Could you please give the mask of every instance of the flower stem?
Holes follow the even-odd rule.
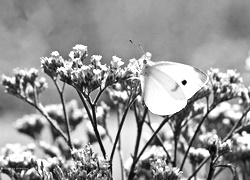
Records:
[[[69,121],[65,105],[65,102],[63,94],[65,86],[65,83],[63,83],[63,88],[60,88],[57,82],[55,81],[57,80],[53,80],[58,92],[60,96],[61,102],[63,109],[64,117],[66,125],[66,129],[68,138],[68,144],[71,150],[72,148],[73,150],[73,145],[71,140],[70,129]]]
[[[184,157],[182,161],[182,163],[180,167],[180,170],[184,169],[183,168],[187,157],[190,149],[193,144],[194,141],[197,135],[200,130],[201,127],[203,123],[206,119],[209,114],[216,106],[211,106],[211,108],[207,110],[206,114],[204,115],[202,119],[199,123],[194,133],[194,134],[191,139],[189,143],[188,149],[186,151]]]
[[[91,113],[85,100],[81,92],[79,91],[77,91],[78,94],[82,102],[87,113],[91,123],[97,139],[99,145],[103,155],[106,160],[106,152],[101,139],[97,126],[96,113],[96,108],[94,104],[93,104],[89,101],[91,108],[92,112],[92,116]]]
[[[94,131],[99,145],[103,155],[106,160],[106,152],[103,144],[102,141],[100,134],[98,130],[98,126],[96,116],[96,106],[93,104],[91,104],[92,113],[93,121],[94,123],[92,124],[93,126]]]
[[[142,149],[137,157],[136,158],[135,156],[133,162],[134,166],[134,168],[136,164],[139,160],[142,155],[145,151],[146,149],[150,144],[154,138],[161,129],[168,121],[170,119],[174,116],[173,115],[171,116],[166,116],[162,122],[154,132],[150,139],[147,142]],[[132,167],[130,173],[131,174],[128,179],[130,180],[130,178],[133,179],[133,175],[134,175],[132,172]]]
[[[146,107],[144,111],[142,119],[138,119],[140,118],[136,115],[136,107],[134,111],[135,111],[135,115],[137,119],[137,135],[134,151],[133,157],[133,161],[132,165],[130,169],[130,172],[128,176],[128,179],[133,179],[134,175],[135,175],[134,173],[134,169],[136,165],[137,161],[136,162],[138,151],[139,151],[139,147],[141,138],[143,125],[145,121],[145,118],[148,112],[148,108]]]

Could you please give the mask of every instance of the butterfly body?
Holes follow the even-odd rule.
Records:
[[[185,107],[189,98],[190,98],[198,91],[207,83],[208,79],[207,75],[200,70],[191,66],[179,63],[171,62],[169,61],[153,62],[148,59],[143,59],[143,65],[141,71],[141,82],[142,94],[144,101],[146,105],[152,113],[160,115],[166,115],[173,114],[179,111]]]

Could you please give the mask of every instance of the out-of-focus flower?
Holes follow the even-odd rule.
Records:
[[[88,139],[90,144],[97,142],[97,139],[95,133],[93,129],[93,127],[90,121],[89,120],[86,124],[87,129],[87,133]],[[97,125],[97,128],[101,138],[104,139],[102,138],[106,137],[106,131],[101,125]]]
[[[226,156],[225,157],[228,161],[236,163],[240,169],[243,179],[245,178],[246,180],[249,176],[250,178],[250,144],[249,137],[250,139],[250,134],[246,132],[242,132],[241,134],[234,134],[232,138],[233,145],[232,148],[232,152]]]
[[[221,138],[224,138],[230,131],[233,126],[239,121],[243,114],[244,109],[243,109],[241,105],[237,104],[232,104],[228,102],[223,102],[218,105],[217,105],[215,109],[214,109],[210,112],[206,121],[205,122],[204,126],[206,126],[206,130],[209,131],[216,129],[218,130],[217,133]],[[245,123],[245,121],[242,121],[242,123]]]
[[[110,97],[110,98],[114,105],[115,105],[119,104],[117,103],[126,104],[126,102],[128,99],[128,93],[127,91],[123,89],[122,85],[119,83],[117,83],[113,85],[112,88],[108,89],[108,94]]]
[[[29,144],[25,146],[23,146],[20,144],[6,144],[6,146],[1,149],[0,161],[1,163],[0,164],[2,168],[13,168],[17,172],[27,171],[28,169],[32,167],[31,161],[33,160],[31,159],[36,159],[35,155],[34,157],[34,153],[35,145],[33,144]]]
[[[79,109],[78,106],[77,102],[76,100],[72,100],[67,103],[66,104],[66,110],[68,117],[70,128],[71,131],[75,130],[75,129],[79,123],[80,124],[83,120],[87,118],[87,114],[86,113],[83,109]],[[62,106],[61,104],[53,104],[51,105],[47,105],[45,108],[50,117],[55,120],[64,132],[66,132],[66,126],[65,119]],[[55,128],[51,128],[53,134],[53,138],[55,139],[59,136],[58,132],[53,129]]]
[[[60,157],[61,154],[58,148],[57,147],[47,143],[44,141],[40,141],[39,144],[39,146],[44,152],[46,154],[53,158],[54,157]]]
[[[15,126],[18,131],[27,135],[31,137],[36,140],[39,140],[41,133],[46,123],[46,121],[41,115],[37,114],[32,114],[30,115],[26,115],[19,119],[15,122]]]
[[[47,84],[44,78],[42,78],[38,79],[38,70],[34,68],[29,69],[31,70],[14,69],[14,75],[13,77],[9,77],[4,75],[2,75],[2,83],[5,87],[6,92],[11,94],[19,98],[30,102],[34,104],[38,103],[39,99],[38,98],[41,93],[42,92],[47,88]]]
[[[98,107],[97,105],[96,112],[96,114],[97,124],[101,125],[101,126],[105,128],[103,129],[107,129],[107,125],[106,121],[108,116],[109,116],[110,108],[103,100]]]
[[[207,149],[201,148],[197,148],[191,147],[189,153],[189,157],[191,164],[196,165],[200,163],[206,158],[209,156],[209,153]]]
[[[207,134],[207,136],[204,136],[203,139],[204,145],[205,147],[209,152],[212,157],[221,156],[226,154],[232,151],[232,141],[230,140],[225,141],[227,142],[222,142],[218,135],[214,134]]]

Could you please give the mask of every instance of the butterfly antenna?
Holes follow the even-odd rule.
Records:
[[[146,54],[141,44],[139,42],[138,46],[139,45],[140,50],[143,55],[147,55]]]
[[[136,49],[143,55],[145,55],[145,53],[143,49],[141,44],[139,43],[137,47],[132,40],[129,40],[132,45],[133,43],[133,47],[134,45]],[[138,48],[138,46],[139,46],[139,47]]]

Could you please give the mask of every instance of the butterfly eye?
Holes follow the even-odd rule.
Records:
[[[182,86],[183,84],[184,86],[188,83],[187,82],[186,80],[182,80],[181,84],[182,82]]]
[[[144,66],[146,63],[147,65],[147,60],[145,58],[143,61]]]

